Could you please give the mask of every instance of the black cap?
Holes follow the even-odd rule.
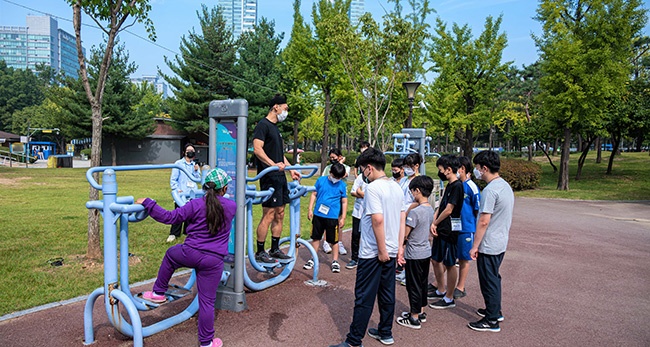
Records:
[[[275,94],[275,95],[269,102],[269,106],[272,107],[275,105],[287,104],[287,100],[285,96],[280,94]]]

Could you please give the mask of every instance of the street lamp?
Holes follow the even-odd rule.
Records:
[[[415,93],[417,89],[421,83],[412,81],[413,82],[403,82],[402,84],[405,88],[407,93],[407,97],[409,101],[409,116],[406,123],[406,128],[411,128],[412,126],[412,116]]]

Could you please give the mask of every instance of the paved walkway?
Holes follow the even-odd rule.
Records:
[[[508,251],[502,266],[504,321],[501,333],[478,333],[465,327],[468,321],[477,319],[474,310],[482,306],[475,267],[471,269],[467,287],[468,296],[458,301],[457,308],[442,311],[427,309],[428,319],[421,330],[413,330],[394,325],[395,346],[650,346],[648,323],[650,308],[650,202],[598,202],[518,198]],[[218,312],[215,323],[217,332],[227,347],[270,346],[324,346],[340,342],[347,332],[351,319],[353,304],[354,271],[343,269],[340,274],[330,273],[324,259],[322,276],[330,285],[323,288],[312,288],[303,284],[311,275],[300,267],[308,257],[304,249],[299,253],[298,268],[286,282],[261,292],[247,294],[248,310],[240,313]],[[83,346],[83,302],[77,302],[0,322],[0,340],[4,346]],[[168,330],[145,339],[146,346],[197,346],[196,319],[194,318]],[[101,297],[95,305],[95,346],[131,346],[133,341],[116,332],[107,321]],[[189,297],[142,316],[145,325],[184,309]],[[408,303],[405,288],[397,285],[397,313],[407,309]],[[383,346],[377,341],[366,337],[363,345],[373,347]],[[375,311],[370,326],[376,325],[378,317]],[[349,232],[343,239],[349,245]]]

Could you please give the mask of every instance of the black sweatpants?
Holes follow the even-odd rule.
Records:
[[[496,322],[499,316],[499,312],[501,311],[501,277],[499,271],[500,266],[504,256],[505,252],[497,255],[478,253],[477,260],[477,270],[479,278],[480,289],[484,299],[486,311],[486,318],[491,322]]]
[[[426,258],[422,259],[406,259],[405,272],[406,270],[406,287],[408,295],[410,307],[410,313],[415,314],[422,312],[422,307],[427,306],[427,296],[428,278],[430,262],[430,258]]]
[[[180,223],[178,224],[172,224],[170,228],[170,235],[175,235],[178,239],[181,235],[181,232],[186,235],[186,230],[187,224],[185,223]],[[174,208],[176,209],[180,207],[175,203],[174,202]]]
[[[361,234],[360,233],[360,219],[353,216],[352,222],[351,245],[351,259],[358,262],[359,258],[360,238]]]

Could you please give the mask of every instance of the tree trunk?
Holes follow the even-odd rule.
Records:
[[[493,135],[494,131],[492,126],[490,126],[489,131],[489,140],[488,149],[491,150],[493,149]]]
[[[582,152],[583,150],[583,141],[581,133],[576,136],[578,137],[577,146],[577,150],[578,152]]]
[[[329,144],[329,125],[328,127],[330,112],[331,114],[331,97],[329,89],[326,88],[324,91],[325,97],[324,123],[324,133],[322,141],[321,156],[321,173],[327,165],[328,158]]]
[[[463,155],[468,157],[468,158],[472,159],[473,155],[473,127],[470,125],[468,125],[465,131],[465,137],[464,142],[460,142],[464,145],[462,147]]]
[[[619,134],[612,134],[612,143],[613,147],[609,157],[608,166],[606,173],[607,175],[611,175],[612,174],[613,166],[613,162],[614,158],[618,151],[621,135]]]
[[[570,128],[566,127],[564,129],[564,139],[562,145],[561,157],[560,162],[560,168],[558,180],[557,190],[569,190],[569,160],[570,150],[571,136],[571,132]]]
[[[532,143],[528,145],[528,161],[532,161],[533,155],[533,145]]]
[[[112,135],[111,140],[111,156],[112,166],[117,166],[116,159],[116,152],[115,143],[115,139]]]
[[[577,171],[575,179],[580,181],[581,177],[582,169],[588,153],[590,149],[590,147],[594,140],[594,136],[593,138],[592,136],[587,139],[589,140],[584,143],[582,152],[580,157],[579,158]]]
[[[557,151],[559,143],[559,141],[556,137],[554,144],[553,150],[552,152],[552,156],[556,156],[557,155]]]
[[[101,259],[100,235],[99,228],[99,211],[96,209],[88,209],[88,238],[86,258],[89,259]],[[102,140],[101,136],[102,128],[101,105],[95,104],[91,106],[92,112],[92,134],[91,157],[91,166],[96,167],[101,165],[101,144]],[[98,191],[91,186],[89,192],[89,201],[99,200],[99,196]],[[95,181],[99,182],[99,174],[95,172],[94,176]]]
[[[544,153],[553,169],[554,174],[555,173],[557,172],[557,168],[554,164],[550,156],[549,157],[548,145],[547,148],[544,148],[538,140],[538,145],[542,150],[543,154]]]
[[[602,162],[602,152],[601,137],[597,137],[595,141],[595,146],[597,153],[596,163],[599,164]]]

